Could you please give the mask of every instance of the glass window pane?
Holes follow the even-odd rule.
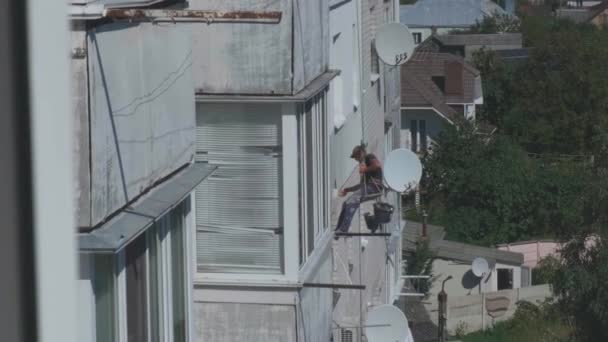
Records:
[[[186,342],[186,282],[185,277],[186,273],[185,252],[184,239],[185,241],[184,212],[184,202],[170,214],[172,223],[171,232],[171,249],[172,281],[173,296],[172,300],[173,304],[173,326],[174,342]]]
[[[150,304],[150,328],[151,342],[160,342],[160,304],[162,300],[162,294],[160,285],[160,248],[158,238],[158,224],[154,224],[148,231],[149,265],[149,282]]]
[[[116,332],[115,285],[115,272],[114,259],[112,255],[97,255],[94,260],[95,269],[94,278],[95,308],[96,318],[96,341],[102,341],[112,342],[116,341]]]
[[[148,340],[147,309],[147,271],[146,248],[146,238],[144,234],[126,247],[126,278],[127,322],[128,342],[144,342]]]

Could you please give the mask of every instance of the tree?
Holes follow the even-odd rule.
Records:
[[[608,282],[608,176],[608,136],[605,132],[597,131],[594,138],[595,160],[586,178],[586,189],[580,193],[586,203],[583,215],[583,224],[562,232],[560,236],[565,245],[561,250],[561,261],[551,280],[552,286],[562,310],[573,320],[577,339],[581,341],[608,341],[608,292],[605,287]]]
[[[581,204],[576,198],[580,194],[582,183],[577,178],[578,170],[529,158],[525,151],[506,136],[498,136],[486,143],[471,123],[464,123],[456,129],[447,127],[437,140],[432,152],[423,158],[424,170],[423,188],[427,193],[431,213],[439,218],[445,226],[449,238],[464,242],[489,245],[551,235],[578,223]],[[435,198],[440,198],[442,213],[433,212]]]
[[[480,114],[496,125],[501,133],[510,136],[529,152],[561,154],[589,154],[592,149],[593,130],[597,127],[608,128],[608,76],[608,65],[605,61],[608,54],[608,32],[585,24],[575,24],[567,21],[548,19],[541,21],[535,17],[523,18],[524,37],[527,44],[533,44],[531,55],[527,62],[517,65],[507,65],[498,59],[493,52],[482,51],[475,56],[475,63],[482,73],[484,93],[484,103]]]
[[[450,33],[457,34],[487,34],[520,32],[520,22],[517,17],[509,14],[495,14],[489,15],[485,15],[482,20],[477,20],[468,30],[455,30]]]

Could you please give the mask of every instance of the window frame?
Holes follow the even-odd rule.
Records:
[[[329,146],[329,128],[327,101],[328,89],[322,91],[306,103],[299,106],[298,123],[298,132],[297,137],[299,162],[298,167],[299,189],[298,193],[299,209],[299,267],[304,267],[314,254],[317,248],[321,246],[324,236],[330,231],[331,219],[330,173]]]
[[[412,34],[414,43],[415,45],[419,45],[422,41],[422,33],[420,32],[413,32]]]
[[[175,336],[174,324],[175,304],[177,294],[173,286],[172,272],[177,272],[183,274],[184,283],[181,307],[185,318],[184,341],[188,341],[191,335],[191,320],[192,316],[190,302],[192,297],[190,275],[193,270],[187,261],[191,256],[190,244],[187,238],[187,232],[193,229],[191,202],[194,194],[190,194],[170,211],[164,215],[136,239],[143,239],[144,251],[141,255],[145,269],[145,298],[147,306],[144,318],[146,334],[146,341],[168,341],[180,342]],[[127,296],[127,275],[129,266],[127,260],[127,249],[134,247],[131,243],[114,255],[102,254],[93,255],[93,259],[109,258],[112,270],[111,279],[113,286],[110,300],[113,306],[111,310],[113,330],[112,342],[123,342],[128,341],[129,324],[127,319],[129,300]],[[182,229],[181,237],[184,249],[176,251],[182,254],[183,263],[182,270],[174,270],[172,261],[173,255],[173,240],[176,229]],[[98,290],[94,273],[92,280],[95,299],[95,313],[98,309]],[[153,260],[151,254],[152,243],[156,243],[159,259]],[[155,295],[151,280],[152,275],[157,275],[157,292]],[[95,336],[99,337],[98,321],[95,317]],[[153,306],[155,302],[152,298],[158,298],[156,312]],[[158,313],[157,320],[153,320],[153,313]],[[93,261],[94,269],[96,271],[97,263]],[[150,271],[157,267],[155,274]]]

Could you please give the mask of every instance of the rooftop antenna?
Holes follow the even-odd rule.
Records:
[[[378,57],[386,64],[393,66],[402,65],[410,59],[413,54],[415,46],[413,36],[407,26],[399,23],[390,23],[381,27],[376,35],[374,42]]]
[[[422,176],[422,166],[420,160],[416,154],[408,149],[400,148],[389,153],[385,160],[384,177],[386,183],[391,190],[401,193],[415,189],[418,185]]]
[[[398,308],[392,305],[380,305],[371,310],[368,314],[365,326],[365,333],[369,342],[413,342],[407,319],[404,313]]]

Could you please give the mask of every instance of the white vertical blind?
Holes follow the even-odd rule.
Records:
[[[217,171],[196,189],[197,253],[198,272],[221,273],[282,273],[282,206],[281,199],[282,167],[281,132],[281,115],[280,106],[251,104],[246,105],[232,104],[213,105],[209,104],[197,107],[197,136],[196,161],[218,166]]]

